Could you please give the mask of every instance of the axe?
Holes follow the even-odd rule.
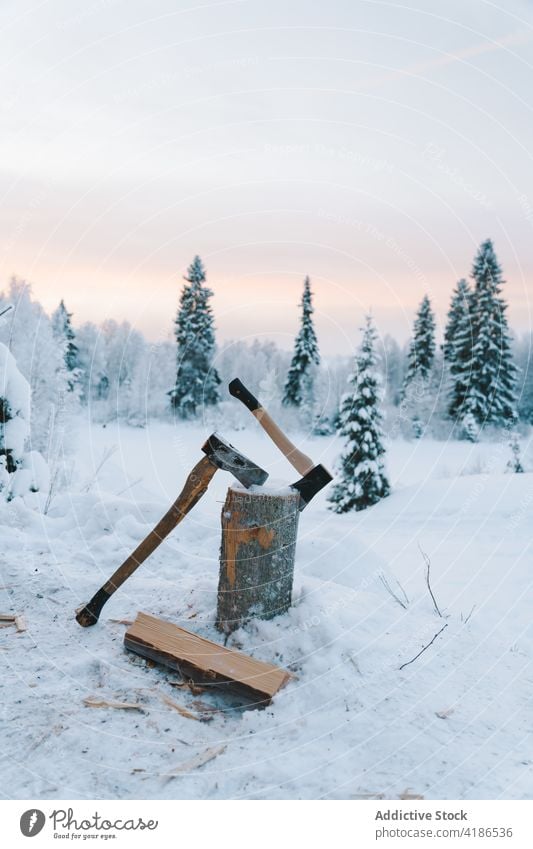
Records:
[[[230,394],[242,402],[251,412],[272,440],[293,466],[303,477],[290,486],[299,492],[300,498],[299,508],[301,512],[316,494],[332,480],[332,476],[322,464],[315,465],[309,457],[297,449],[274,421],[266,410],[252,393],[236,378],[230,382],[228,387]]]
[[[247,488],[253,485],[262,485],[268,477],[267,473],[214,432],[201,447],[206,456],[197,463],[188,476],[182,491],[167,512],[148,535],[85,606],[77,611],[76,619],[81,626],[86,627],[96,624],[103,607],[111,596],[137,569],[181,521],[205,493],[214,474],[219,469],[230,472]]]

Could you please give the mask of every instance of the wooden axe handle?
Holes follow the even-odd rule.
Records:
[[[315,465],[311,459],[297,448],[287,437],[256,398],[242,383],[239,379],[234,379],[229,385],[230,394],[239,399],[252,413],[259,423],[296,470],[304,477]]]
[[[81,626],[86,627],[96,624],[103,607],[110,597],[137,569],[160,544],[173,529],[178,525],[204,494],[217,468],[207,457],[203,457],[195,466],[188,476],[182,491],[170,508],[153,529],[134,551],[122,564],[85,607],[77,612],[76,619]]]

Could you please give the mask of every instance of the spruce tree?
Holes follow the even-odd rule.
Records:
[[[423,381],[429,378],[433,366],[435,355],[435,319],[433,314],[429,297],[425,294],[418,309],[414,325],[413,336],[409,348],[407,358],[407,368],[403,386],[404,395],[407,388],[414,380]]]
[[[429,298],[426,294],[420,303],[414,324],[413,335],[408,348],[406,370],[402,390],[400,409],[409,431],[406,435],[420,438],[423,434],[431,416],[432,408],[432,396],[435,382],[434,368],[436,348],[435,341],[435,320]]]
[[[314,374],[315,368],[320,362],[317,339],[312,320],[313,309],[312,302],[312,295],[309,277],[305,277],[304,288],[301,304],[301,326],[295,341],[294,352],[285,384],[282,403],[286,406],[300,407],[304,406],[309,407],[311,412],[314,401]]]
[[[356,357],[354,371],[349,379],[350,390],[343,396],[341,403],[341,435],[347,438],[340,460],[340,479],[334,487],[330,497],[331,509],[339,513],[365,509],[389,494],[390,489],[384,468],[383,460],[385,452],[382,442],[382,418],[380,410],[380,393],[381,379],[378,373],[375,346],[377,336],[371,317],[367,316],[361,345]]]
[[[474,296],[466,280],[460,279],[453,293],[448,317],[443,348],[444,357],[449,367],[450,379],[450,386],[448,412],[451,417],[462,420],[468,413],[465,407],[466,398],[469,390],[473,343],[473,316]],[[467,438],[472,439],[472,434],[478,431],[475,427],[475,420],[470,417],[464,427]]]
[[[468,282],[462,277],[458,282],[452,294],[450,306],[447,316],[447,321],[444,334],[444,343],[442,348],[445,361],[451,364],[455,358],[455,346],[458,333],[462,332],[464,326],[465,320],[470,321],[471,295],[471,291]]]
[[[51,317],[52,327],[54,336],[59,342],[63,350],[63,358],[66,371],[66,382],[68,391],[73,392],[80,381],[79,353],[78,348],[75,342],[75,335],[71,323],[72,314],[67,311],[63,300],[61,300],[59,305]]]
[[[472,340],[471,359],[468,365],[468,385],[461,414],[471,414],[479,426],[489,423],[498,424],[508,424],[516,418],[516,402],[515,393],[516,369],[512,360],[511,344],[506,315],[507,306],[500,293],[504,281],[491,239],[482,242],[474,261],[471,275],[475,284],[472,300]]]
[[[206,279],[204,267],[199,256],[195,256],[184,278],[185,282],[180,298],[178,313],[175,322],[175,333],[177,344],[177,370],[175,386],[169,393],[174,410],[183,418],[193,418],[200,406],[217,404],[219,398],[218,387],[221,381],[216,370],[211,364],[215,350],[214,321],[211,307],[209,302],[212,292],[205,284]]]

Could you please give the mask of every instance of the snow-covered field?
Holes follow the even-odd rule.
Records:
[[[228,642],[262,659],[287,665],[297,676],[266,710],[241,711],[215,692],[199,697],[219,710],[209,724],[183,717],[162,700],[163,695],[194,711],[195,695],[170,685],[176,678],[167,670],[148,666],[123,650],[123,618],[132,619],[139,609],[169,619],[214,640],[221,640],[213,625],[217,587],[220,508],[230,478],[219,472],[206,496],[184,522],[107,605],[97,627],[82,630],[74,620],[74,609],[90,598],[174,500],[212,427],[155,423],[143,431],[123,425],[80,426],[78,460],[71,492],[54,496],[47,517],[19,499],[0,507],[1,546],[0,612],[24,614],[28,630],[18,633],[13,626],[0,629],[2,778],[3,798],[357,798],[414,794],[430,798],[530,798],[533,785],[531,734],[533,628],[531,624],[533,474],[504,474],[509,448],[497,443],[393,442],[387,456],[394,494],[362,514],[337,515],[326,509],[325,492],[301,515],[293,609],[271,622],[255,621]],[[256,427],[223,434],[282,481],[298,478]],[[330,466],[341,445],[326,437],[306,440],[301,447]],[[211,747],[226,749],[206,765],[170,779],[165,775]],[[85,707],[82,701],[89,696],[140,703],[144,712]],[[438,617],[425,583],[425,568],[420,546],[431,560],[432,587],[444,618]],[[401,596],[400,582],[410,602],[404,610],[386,590],[381,577]],[[446,624],[444,631],[416,661],[400,670]]]

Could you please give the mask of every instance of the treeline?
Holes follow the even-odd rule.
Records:
[[[340,427],[340,412],[354,364],[346,357],[321,357],[313,319],[313,297],[310,278],[304,280],[299,326],[292,353],[284,351],[271,341],[231,341],[216,347],[215,322],[203,262],[196,256],[186,273],[174,323],[174,338],[153,344],[127,322],[106,321],[75,326],[64,302],[49,317],[24,281],[14,278],[0,298],[0,306],[11,302],[14,308],[0,327],[0,340],[9,348],[32,389],[32,445],[48,455],[55,426],[78,408],[85,409],[94,421],[104,422],[117,418],[142,427],[150,418],[193,419],[198,416],[233,416],[233,405],[226,400],[225,386],[236,374],[255,388],[286,424],[310,428],[317,434],[331,433]],[[414,438],[429,434],[438,438],[451,435],[476,439],[482,427],[503,425],[518,416],[523,422],[533,423],[533,371],[530,367],[532,336],[512,340],[507,324],[502,274],[491,240],[483,242],[474,260],[470,284],[461,279],[453,292],[442,341],[436,338],[435,318],[429,298],[424,295],[415,318],[412,339],[402,347],[389,335],[373,339],[381,387],[379,397],[386,434]]]

